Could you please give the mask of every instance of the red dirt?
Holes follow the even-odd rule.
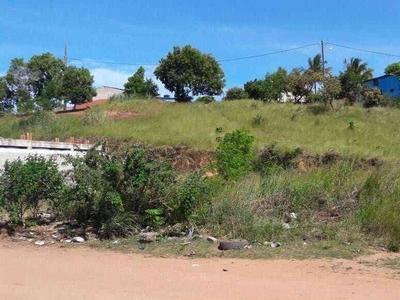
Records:
[[[53,246],[40,248],[3,242],[0,246],[0,299],[15,300],[29,299],[34,300],[69,300],[94,299],[99,300],[120,299],[250,299],[254,300],[261,299],[331,299],[400,299],[400,282],[395,272],[384,268],[368,267],[355,261],[339,260],[306,260],[302,261],[284,260],[273,260],[259,261],[228,259],[176,259],[148,258],[136,255],[99,251],[81,247],[73,249],[58,248]]]

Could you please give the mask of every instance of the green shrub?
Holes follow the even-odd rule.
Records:
[[[85,157],[72,159],[73,169],[69,173],[72,183],[65,191],[64,201],[58,205],[66,217],[74,219],[83,224],[93,224],[97,230],[107,232],[103,234],[107,236],[109,231],[114,234],[127,235],[119,230],[112,230],[114,225],[118,228],[117,224],[131,223],[127,216],[138,216],[135,222],[141,225],[147,225],[153,221],[145,216],[151,216],[154,211],[160,211],[160,218],[165,219],[165,211],[167,200],[175,195],[176,176],[171,164],[156,156],[152,150],[139,145],[135,145],[123,151],[116,149],[108,149],[104,146],[101,150],[91,149]],[[121,214],[126,217],[120,218]]]
[[[112,216],[108,219],[104,221],[101,225],[99,232],[100,237],[107,239],[121,237],[125,237],[129,236],[138,231],[140,227],[140,223],[137,216],[134,215],[129,212],[125,212],[117,214]]]
[[[226,93],[224,100],[240,100],[248,98],[248,96],[246,92],[242,88],[238,87],[232,87],[234,88],[230,88]]]
[[[63,186],[64,180],[58,169],[58,167],[54,159],[49,159],[39,156],[29,156],[24,160],[18,159],[11,162],[7,161],[5,164],[4,169],[0,174],[0,197],[5,209],[13,220],[19,223],[23,221],[24,216],[29,210],[36,217],[44,201],[54,201],[58,196]]]
[[[45,111],[38,111],[27,117],[20,119],[18,125],[20,129],[28,130],[32,130],[33,127],[39,128],[47,128],[51,123],[55,121],[55,115],[53,112]]]
[[[264,121],[264,117],[263,119],[262,115],[259,114],[253,118],[252,121],[252,125],[257,126],[261,124]]]
[[[207,104],[214,102],[216,102],[216,99],[214,97],[210,96],[201,96],[203,97],[198,97],[195,102]]]
[[[254,156],[253,148],[254,138],[247,130],[237,130],[233,132],[225,134],[224,138],[219,144],[216,151],[217,167],[220,174],[226,179],[238,179],[249,173],[253,167],[252,161]]]
[[[201,223],[203,218],[204,213],[209,209],[209,203],[208,198],[210,190],[206,180],[199,171],[196,171],[191,173],[177,185],[177,194],[174,198],[171,204],[172,210],[172,215],[171,217],[174,222],[183,222],[192,221]]]

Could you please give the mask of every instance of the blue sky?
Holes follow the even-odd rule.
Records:
[[[59,57],[63,57],[63,44],[68,41],[70,58],[133,63],[157,63],[173,46],[190,44],[205,52],[213,54],[217,59],[224,59],[261,54],[318,42],[322,39],[328,42],[400,55],[400,36],[397,29],[400,16],[400,0],[375,1],[369,0],[282,1],[250,0],[245,1],[225,0],[205,0],[199,1],[169,0],[125,1],[119,0],[110,1],[98,0],[89,1],[61,0],[0,0],[0,75],[5,74],[11,59],[17,57],[28,59],[35,54],[50,52]],[[264,77],[267,72],[273,72],[280,66],[290,69],[307,64],[307,58],[319,53],[319,46],[312,46],[298,51],[247,60],[221,63],[226,75],[227,87],[238,86],[251,79]],[[366,60],[375,71],[375,75],[381,75],[387,65],[400,59],[359,52],[328,45],[325,53],[328,64],[337,74],[343,67],[343,59],[355,56]],[[136,66],[103,64],[88,61],[80,62],[71,60],[71,64],[82,65],[90,69],[95,78],[95,85],[122,86],[128,76],[135,72]],[[151,78],[154,67],[147,66],[147,76]]]

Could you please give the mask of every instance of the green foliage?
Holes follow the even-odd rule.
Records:
[[[294,102],[299,103],[302,101],[307,101],[307,97],[312,91],[314,87],[317,82],[321,81],[322,77],[321,72],[315,72],[309,69],[307,70],[303,70],[298,68],[294,68],[290,74],[286,78],[286,85],[287,91],[292,93],[294,97]]]
[[[342,89],[341,96],[349,99],[351,104],[361,99],[362,95],[365,91],[365,87],[364,82],[372,78],[373,70],[369,68],[367,63],[358,58],[351,58],[350,61],[344,60],[345,67],[345,71],[340,73],[339,77],[341,84]]]
[[[335,77],[331,76],[327,76],[327,77],[322,78],[321,82],[322,84],[321,91],[320,91],[322,98],[322,99],[326,106],[329,105],[333,108],[333,100],[337,98],[340,95],[341,91],[341,84],[339,79]]]
[[[61,95],[62,99],[71,103],[75,106],[79,104],[83,104],[92,101],[93,96],[96,96],[96,92],[93,86],[94,81],[93,77],[88,69],[84,68],[78,68],[74,66],[69,66],[65,71],[63,75],[61,87]]]
[[[220,174],[226,179],[231,179],[236,180],[248,174],[253,169],[252,160],[254,156],[253,149],[254,137],[246,130],[237,130],[233,132],[225,134],[224,138],[219,144],[216,151],[217,167]]]
[[[232,87],[234,88],[230,88],[226,93],[226,95],[224,99],[225,100],[238,100],[245,99],[248,97],[246,93],[242,88],[238,87]]]
[[[35,218],[43,202],[48,201],[55,201],[59,194],[64,182],[63,178],[59,172],[57,165],[54,159],[48,159],[38,156],[30,156],[24,160],[18,159],[11,162],[7,161],[0,175],[0,197],[6,211],[10,214],[11,218],[19,223],[23,221],[24,216],[28,211],[32,212]]]
[[[196,102],[201,103],[207,104],[211,103],[216,102],[216,99],[214,97],[210,96],[201,96],[203,97],[198,97],[196,100]]]
[[[152,79],[145,79],[145,69],[142,67],[140,67],[133,76],[129,77],[127,82],[124,84],[125,92],[126,95],[135,95],[145,97],[154,97],[158,96],[158,86],[154,83]]]
[[[380,90],[376,88],[374,88],[370,90],[364,92],[363,100],[363,104],[364,108],[368,108],[380,106],[387,106],[386,101],[384,105],[384,98]]]
[[[251,99],[267,101],[278,101],[281,99],[282,93],[285,93],[287,89],[286,84],[287,71],[283,68],[279,67],[277,71],[271,74],[266,74],[264,80],[255,80],[245,83],[244,88],[245,91]]]
[[[171,203],[171,219],[177,222],[183,222],[194,221],[201,222],[204,218],[204,214],[209,208],[208,196],[210,191],[209,186],[206,180],[198,170],[189,174],[184,180],[180,181],[177,187],[177,192],[176,196]]]
[[[149,226],[153,229],[157,229],[164,225],[165,223],[165,212],[163,208],[154,208],[152,209],[147,209],[145,212],[145,224]]]
[[[392,75],[400,77],[400,62],[396,62],[398,63],[393,63],[389,65],[385,68],[385,73],[389,75]]]
[[[74,166],[69,175],[73,184],[65,190],[64,201],[58,204],[66,217],[75,219],[81,223],[91,223],[100,231],[109,232],[104,234],[108,236],[112,232],[113,234],[126,235],[126,233],[116,229],[126,221],[130,224],[137,223],[143,225],[150,221],[144,216],[153,213],[153,209],[161,209],[163,213],[159,216],[163,218],[164,210],[167,200],[174,195],[176,176],[170,164],[163,160],[156,157],[154,152],[139,145],[135,145],[123,151],[116,149],[107,149],[103,147],[101,150],[92,149],[82,158],[74,158],[71,162]],[[127,215],[135,219],[130,220]]]
[[[182,48],[177,46],[174,47],[172,52],[168,53],[167,57],[160,60],[160,64],[154,72],[156,76],[165,86],[171,92],[175,93],[175,97],[178,102],[187,102],[191,100],[190,92],[194,96],[201,94],[212,96],[221,94],[224,86],[225,86],[224,73],[216,59],[209,54],[204,54],[189,45],[187,45]]]

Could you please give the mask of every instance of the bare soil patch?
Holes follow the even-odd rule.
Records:
[[[32,300],[41,299],[51,300],[90,299],[102,300],[117,299],[248,299],[389,299],[399,299],[400,291],[399,276],[395,270],[360,263],[360,258],[353,260],[274,260],[264,261],[228,259],[165,259],[95,250],[82,247],[67,249],[54,246],[38,247],[2,242],[0,246],[0,299],[17,300],[28,299]]]

